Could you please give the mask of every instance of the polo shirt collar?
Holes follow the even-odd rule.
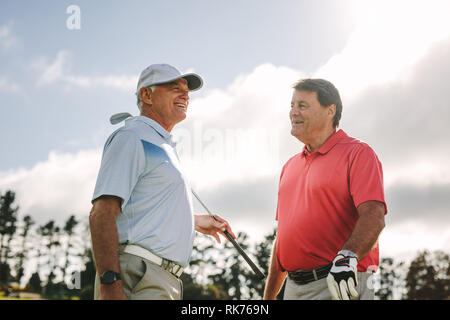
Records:
[[[339,129],[338,131],[332,134],[320,148],[315,152],[317,152],[323,155],[324,154],[328,153],[337,143],[348,136],[342,129]],[[305,145],[302,152],[303,156],[308,156],[312,154],[307,150],[306,145]]]
[[[144,116],[136,116],[135,118],[140,121],[142,121],[152,127],[159,135],[172,144],[174,144],[174,142],[172,140],[172,135],[157,122],[154,120],[148,117]]]
[[[331,150],[337,143],[343,139],[343,138],[348,137],[346,133],[341,129],[339,129],[339,130],[329,137],[325,143],[319,148],[318,152],[321,154],[325,154]]]

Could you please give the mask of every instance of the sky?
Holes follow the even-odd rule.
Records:
[[[386,226],[380,237],[381,256],[410,259],[422,249],[450,251],[450,169],[448,165],[450,144],[448,84],[450,80],[450,3],[446,1],[363,1],[351,0],[287,1],[212,1],[19,1],[0,1],[0,110],[3,116],[0,128],[0,193],[10,189],[16,192],[21,217],[28,214],[42,224],[53,218],[60,224],[72,214],[87,220],[104,142],[119,125],[109,124],[109,117],[116,112],[128,112],[138,116],[135,93],[138,74],[152,63],[170,63],[185,72],[197,72],[204,80],[204,88],[191,94],[188,117],[173,130],[182,164],[193,187],[210,209],[228,220],[235,231],[246,231],[252,241],[259,241],[274,228],[279,176],[284,162],[303,149],[303,144],[290,135],[289,113],[293,82],[305,77],[324,78],[333,82],[340,92],[344,104],[340,129],[372,146],[383,165],[387,207]],[[195,204],[196,211],[203,214],[201,206]]]

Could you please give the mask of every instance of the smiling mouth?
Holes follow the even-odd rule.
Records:
[[[183,104],[176,104],[177,107],[183,109],[185,111],[187,111],[187,106]]]
[[[292,121],[290,122],[294,125],[302,124],[305,122],[303,121],[295,120],[297,121]]]

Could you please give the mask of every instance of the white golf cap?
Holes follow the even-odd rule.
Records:
[[[149,87],[155,85],[167,83],[174,81],[178,79],[183,78],[187,81],[189,91],[194,91],[199,89],[203,86],[203,81],[201,77],[195,73],[191,73],[183,74],[176,68],[170,65],[166,64],[153,64],[148,67],[141,72],[138,82],[137,87],[137,94],[139,94],[140,89],[143,87]]]

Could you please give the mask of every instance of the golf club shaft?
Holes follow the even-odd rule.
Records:
[[[241,247],[226,229],[223,229],[223,231],[228,240],[232,243],[239,253],[249,265],[255,273],[259,277],[264,280],[265,276],[265,275],[248,256]],[[214,220],[218,221],[212,213],[201,200],[194,190],[192,190],[192,192],[195,197],[203,207]]]

